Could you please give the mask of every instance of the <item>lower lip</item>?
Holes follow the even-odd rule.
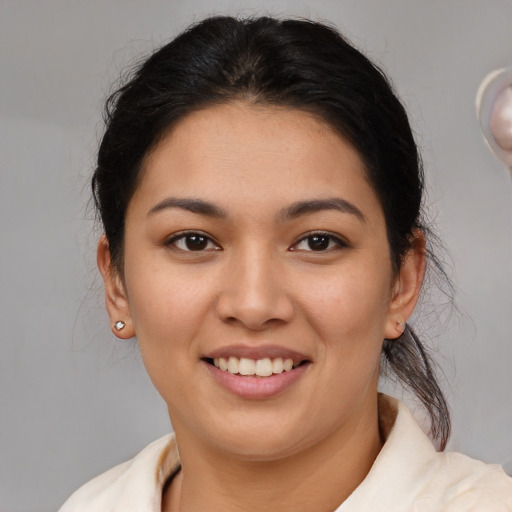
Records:
[[[251,399],[256,400],[267,399],[279,395],[288,389],[299,379],[303,376],[310,363],[306,363],[299,366],[290,371],[287,371],[267,377],[249,376],[243,376],[219,369],[203,360],[204,364],[218,383],[233,394],[245,399]]]

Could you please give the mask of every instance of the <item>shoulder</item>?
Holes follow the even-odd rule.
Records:
[[[131,461],[127,461],[106,471],[84,484],[76,491],[72,494],[60,509],[59,512],[79,512],[89,510],[92,512],[98,510],[105,506],[105,501],[109,502],[109,497],[116,493],[116,488],[120,487],[123,477],[131,465]]]
[[[166,479],[179,466],[179,459],[173,434],[164,437],[150,444],[140,452],[132,459],[116,466],[89,481],[81,487],[64,503],[59,512],[112,512],[121,511],[125,512],[145,510],[150,511],[159,510],[159,501],[161,497],[161,491]]]
[[[403,449],[402,439],[408,439],[409,454],[401,452],[400,456],[401,470],[397,467],[398,473],[407,471],[412,475],[411,468],[415,468],[415,475],[409,482],[410,489],[416,489],[410,496],[414,512],[429,512],[435,510],[446,512],[512,512],[512,480],[499,465],[488,464],[457,452],[436,452],[429,440],[416,423],[404,404],[399,404],[399,412],[395,427],[400,436],[393,439],[395,451],[399,452]]]
[[[512,480],[498,465],[489,465],[458,453],[436,451],[405,405],[390,397],[382,395],[379,398],[379,418],[381,431],[385,440],[384,445],[374,464],[366,478],[338,510],[340,512],[432,512],[512,512]]]
[[[403,471],[412,466],[417,470],[415,478],[410,482],[411,488],[417,487],[412,499],[415,512],[425,512],[435,510],[446,512],[512,512],[512,480],[499,465],[488,464],[457,452],[436,452],[433,447],[425,448],[430,441],[421,430],[407,409],[403,404],[399,404],[399,413],[398,430],[410,443],[409,448],[414,448],[408,456],[402,452]],[[416,451],[415,447],[425,447]]]
[[[472,512],[481,511],[504,512],[512,512],[512,478],[507,475],[499,465],[491,465],[471,458],[459,453],[448,452],[437,454],[437,471],[430,481],[423,494],[425,501],[430,501],[429,497],[439,495],[442,499],[443,510],[450,512]]]

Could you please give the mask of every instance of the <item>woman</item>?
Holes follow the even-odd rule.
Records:
[[[99,152],[92,188],[105,231],[98,245],[98,265],[105,281],[106,303],[114,334],[123,340],[136,336],[150,377],[167,404],[175,434],[154,442],[133,459],[90,481],[70,498],[61,511],[228,511],[232,510],[355,511],[512,511],[512,482],[498,466],[488,466],[459,454],[437,453],[403,404],[376,392],[382,361],[417,395],[432,419],[432,435],[444,449],[450,431],[448,410],[423,346],[407,323],[418,300],[426,266],[428,230],[420,222],[423,179],[419,158],[405,111],[381,72],[331,28],[308,21],[280,21],[269,18],[242,20],[222,17],[204,20],[152,55],[108,102],[107,128]]]

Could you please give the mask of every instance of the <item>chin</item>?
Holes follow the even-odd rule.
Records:
[[[239,413],[234,418],[227,415],[204,426],[202,433],[203,440],[221,451],[239,459],[250,461],[270,461],[282,459],[293,455],[315,443],[311,440],[322,438],[327,432],[312,433],[311,429],[305,430],[307,424],[307,418],[288,418],[290,422],[276,421],[276,413],[268,413],[253,415],[248,414],[244,416]]]

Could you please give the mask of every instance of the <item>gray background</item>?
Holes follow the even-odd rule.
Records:
[[[438,357],[446,376],[444,384],[452,406],[454,431],[450,447],[484,460],[502,463],[512,474],[512,183],[506,169],[486,149],[475,117],[474,100],[478,85],[488,71],[512,64],[512,2],[507,0],[396,0],[252,1],[79,1],[0,0],[1,89],[0,183],[0,512],[53,511],[80,483],[128,457],[170,429],[164,405],[147,380],[135,344],[117,342],[110,334],[94,260],[96,238],[90,210],[88,180],[101,130],[101,103],[122,68],[207,13],[229,13],[297,15],[332,21],[390,73],[411,114],[426,163],[432,216],[451,254],[460,314],[445,324],[430,316]]]

